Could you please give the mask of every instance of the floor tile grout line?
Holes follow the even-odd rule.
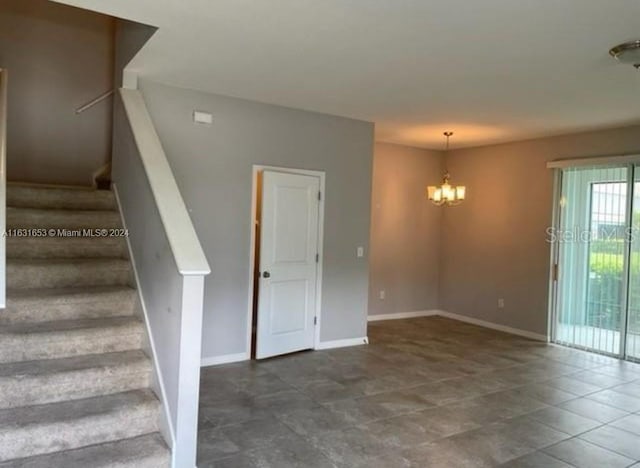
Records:
[[[539,377],[528,379],[529,383],[523,380],[520,382],[507,382],[503,381],[504,388],[494,388],[489,391],[484,390],[475,394],[465,395],[464,398],[457,398],[450,401],[443,401],[432,408],[443,408],[463,402],[481,398],[487,395],[498,394],[502,392],[522,392],[529,386],[533,385],[544,384],[549,388],[570,395],[574,395],[568,401],[584,398],[589,400],[588,396],[609,389],[625,384],[634,380],[623,381],[617,385],[602,387],[599,381],[600,385],[596,385],[600,390],[581,395],[568,392],[562,388],[558,388],[547,384],[553,380],[564,376],[568,377],[574,374],[592,372],[596,369],[600,369],[612,365],[609,363],[602,363],[598,365],[578,360],[572,360],[570,361],[574,368],[570,370],[566,367],[555,368],[554,363],[561,366],[565,364],[560,357],[551,354],[536,351],[537,358],[507,366],[493,363],[488,368],[484,368],[476,372],[470,372],[464,376],[441,379],[431,380],[422,384],[410,385],[406,386],[402,385],[396,387],[365,394],[359,395],[353,398],[347,398],[347,400],[364,399],[395,392],[402,392],[435,382],[441,382],[458,379],[473,382],[477,379],[493,378],[491,373],[496,373],[513,371],[517,373],[521,371],[524,372],[528,367],[528,363],[535,363],[533,375],[537,372],[542,374],[547,367],[550,371],[550,378],[538,381]],[[541,405],[546,408],[559,408],[561,404],[567,402],[551,402],[546,398],[539,398],[543,394],[538,395],[529,393],[527,396]],[[403,411],[398,413],[394,413],[387,417],[376,418],[369,421],[380,421],[397,418],[427,410],[418,409],[410,411]],[[500,419],[506,421],[515,417],[523,416],[526,417],[535,411],[528,411],[518,414],[514,413],[508,418]],[[459,361],[465,361],[462,365],[467,367],[474,364],[468,362],[468,356],[458,356]],[[284,380],[286,384],[292,387],[308,397],[310,396],[308,393]],[[544,426],[564,434],[568,434],[540,421],[536,421]],[[428,355],[420,353],[411,355],[419,359],[428,359]],[[616,418],[608,423],[603,423],[599,421],[599,425],[591,429],[592,430],[606,425],[615,422]],[[358,367],[358,359],[350,359],[349,364]],[[506,343],[502,348],[506,350],[513,349],[512,345]],[[583,418],[584,415],[566,409],[562,409]],[[593,383],[576,378],[574,379],[586,385]],[[315,403],[325,408],[328,403],[323,404],[312,398]],[[446,345],[455,345],[455,340],[449,340]],[[388,365],[397,365],[397,362],[389,361]],[[604,403],[600,403],[605,406],[609,406],[613,409],[618,409]],[[444,361],[438,360],[439,364],[445,365]],[[584,433],[580,433],[572,438],[577,438]],[[280,377],[277,372],[273,372],[276,377]],[[464,431],[455,435],[462,434],[469,431]],[[623,417],[626,417],[630,414],[627,412]],[[278,413],[271,413],[277,417]],[[332,358],[340,355],[334,354]],[[458,335],[463,338],[463,333]],[[615,378],[614,374],[609,376]],[[415,365],[420,365],[417,361]],[[356,427],[359,425],[349,426]],[[493,352],[497,352],[494,348]],[[478,340],[473,340],[477,343]],[[376,376],[369,376],[373,378]]]
[[[634,460],[634,464],[635,463],[640,461],[640,457],[636,458],[635,459],[619,452],[619,451],[615,450],[610,447],[605,446],[593,441],[587,440],[581,437],[580,436],[593,431],[588,431],[576,436],[580,440],[614,453],[615,453],[629,459]],[[610,425],[606,424],[595,429],[593,430],[602,429],[600,428]],[[629,434],[636,436],[636,434],[630,433]],[[626,431],[623,432],[629,433]]]
[[[609,448],[587,440],[583,439],[577,435],[565,440],[558,443],[559,444],[571,440],[578,440],[585,443],[615,454],[627,459],[634,460],[630,466],[636,463],[640,460],[636,460]],[[544,448],[551,447],[558,444],[552,444]]]

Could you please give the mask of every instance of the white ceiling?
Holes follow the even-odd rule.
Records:
[[[142,76],[183,87],[376,122],[376,139],[415,146],[442,148],[444,130],[453,130],[452,147],[470,146],[630,124],[640,122],[640,73],[608,57],[609,47],[640,36],[640,0],[170,0],[58,0],[64,3],[159,26],[159,31],[131,64]]]

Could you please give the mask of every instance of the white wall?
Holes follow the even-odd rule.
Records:
[[[80,185],[92,185],[94,172],[110,161],[111,145],[112,106],[109,99],[79,115],[75,115],[75,109],[113,88],[114,20],[110,17],[42,0],[3,0],[0,4],[0,66],[8,69],[10,74],[7,176],[9,180]]]
[[[371,180],[373,144],[373,125],[369,123],[176,88],[142,80],[141,88],[213,272],[206,280],[203,337],[203,358],[245,353],[248,327],[249,253],[250,249],[252,165],[257,164],[326,171],[324,251],[321,342],[366,336]],[[194,125],[191,114],[195,109],[212,112],[214,121],[212,126]],[[357,246],[365,247],[365,258],[356,258]]]

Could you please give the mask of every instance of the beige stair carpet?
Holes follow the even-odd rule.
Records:
[[[150,388],[151,362],[143,350],[144,325],[134,313],[136,297],[130,263],[114,196],[110,191],[14,184],[9,184],[7,191],[7,308],[0,312],[0,468],[161,468],[170,466],[170,453],[158,431],[160,403]],[[120,235],[95,236],[97,230]]]

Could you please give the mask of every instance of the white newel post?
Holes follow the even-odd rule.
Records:
[[[180,340],[180,370],[177,419],[176,430],[176,448],[173,455],[174,459],[173,466],[177,468],[191,468],[196,466],[199,391],[203,309],[204,281],[205,277],[201,275],[185,275],[183,279],[182,298],[182,318]]]

